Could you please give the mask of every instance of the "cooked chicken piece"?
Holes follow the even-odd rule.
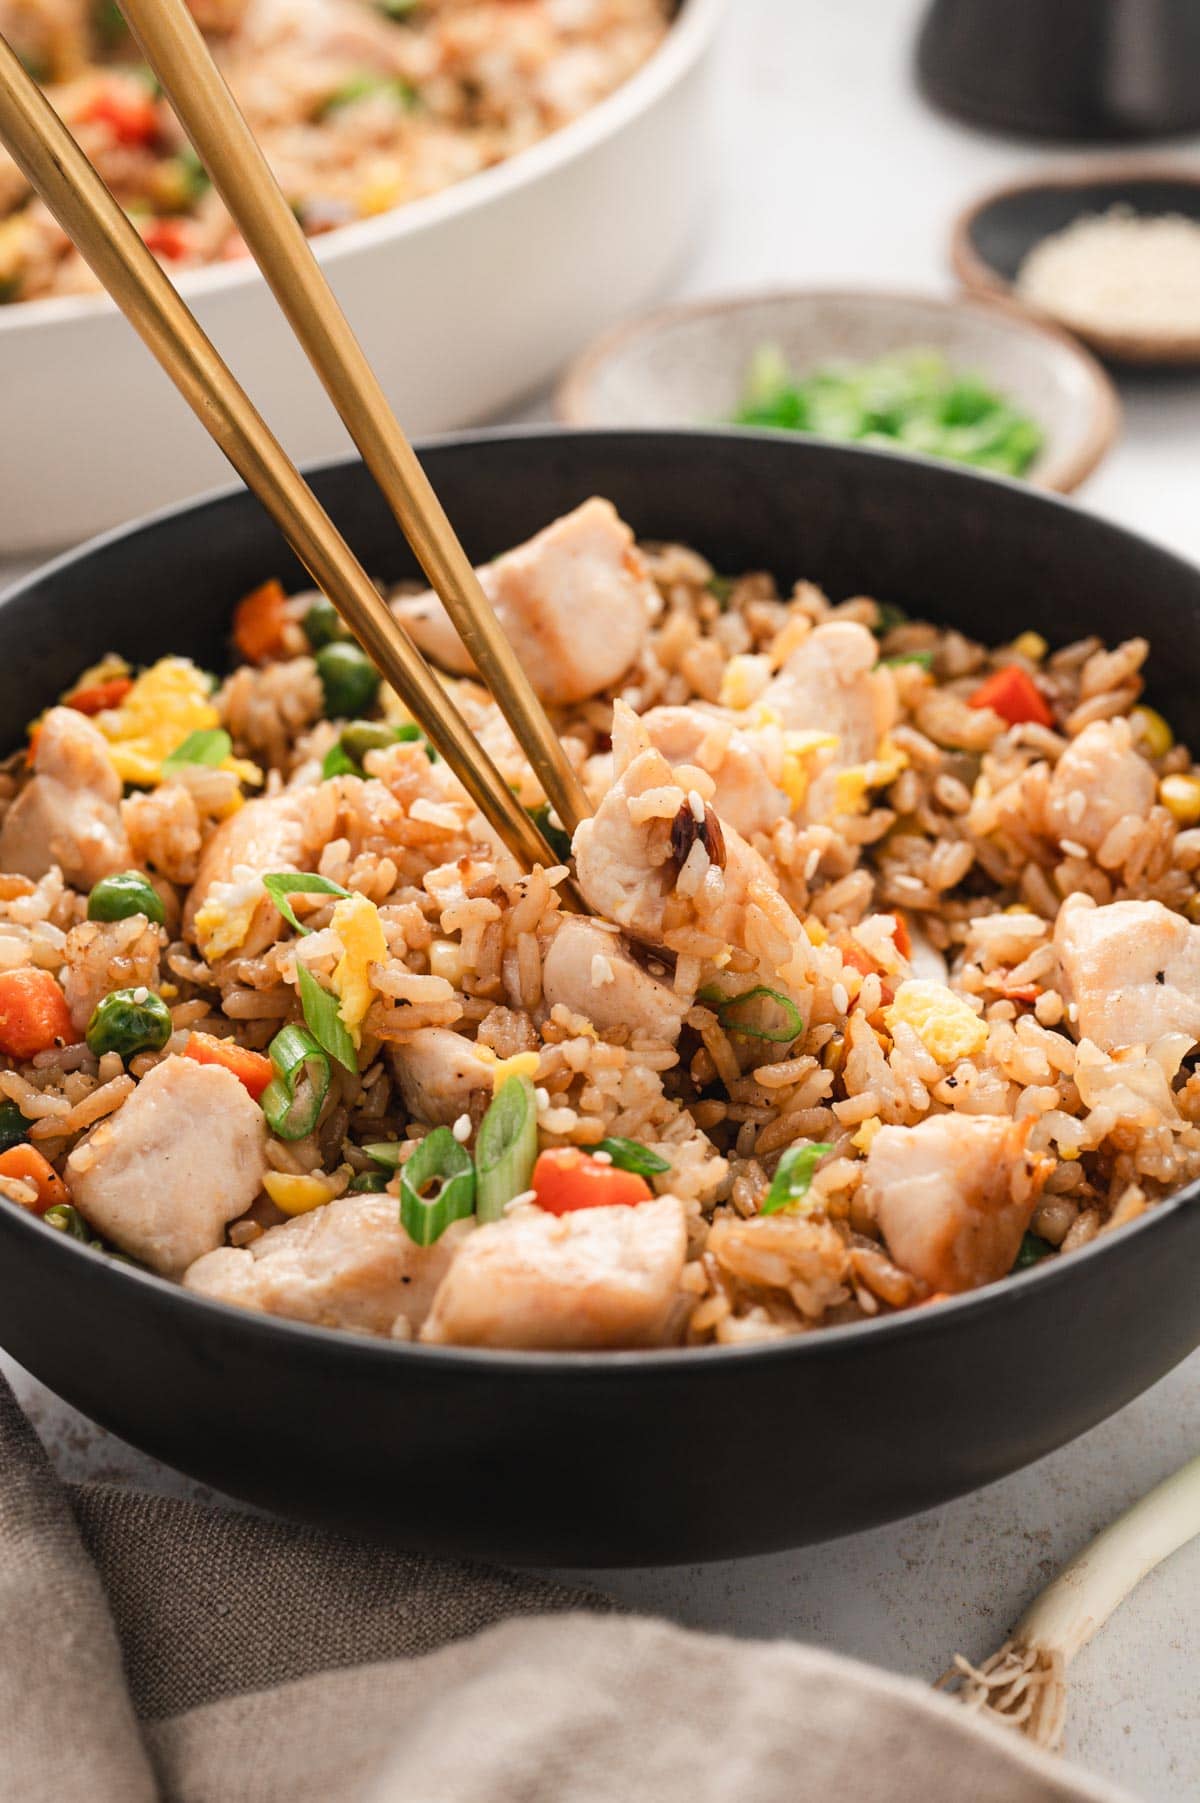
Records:
[[[45,714],[36,737],[32,777],[11,805],[0,831],[0,868],[36,879],[58,864],[68,885],[86,891],[103,877],[129,866],[132,857],[118,810],[124,788],[111,760],[105,738],[84,715],[69,707],[54,707]]]
[[[1083,896],[1072,896],[1062,905],[1054,933],[1062,975],[1061,989],[1075,1010],[1072,1020],[1079,1038],[1088,1038],[1107,1052],[1134,1045],[1149,1046],[1167,1033],[1186,1033],[1193,1042],[1200,1041],[1200,928],[1156,901],[1123,901],[1096,908]]]
[[[674,1044],[691,1001],[635,962],[621,938],[584,917],[567,917],[547,950],[543,965],[543,993],[548,1009],[564,1003],[572,1012],[586,1016],[602,1035],[620,1026]]]
[[[776,891],[777,883],[765,861],[731,826],[718,822],[720,849],[695,895],[679,893],[681,866],[674,842],[675,818],[642,811],[655,808],[655,794],[678,788],[673,771],[661,753],[651,746],[641,722],[622,702],[615,703],[613,731],[615,783],[596,813],[577,827],[573,843],[579,887],[590,908],[639,939],[661,945],[672,930],[693,926],[724,943],[740,944],[746,901],[754,883]],[[690,804],[682,798],[679,813],[690,812]]]
[[[481,584],[539,697],[555,705],[573,703],[610,688],[633,664],[644,644],[654,602],[654,591],[631,532],[609,502],[593,498],[517,548],[478,570]],[[447,669],[462,675],[475,668],[442,606],[432,592],[395,601],[393,609],[420,648]]]
[[[789,797],[771,779],[752,734],[738,729],[723,732],[720,718],[686,705],[656,707],[641,717],[653,746],[673,765],[696,764],[713,777],[716,786],[711,802],[722,821],[744,835],[769,831],[777,821],[790,813]]]
[[[835,620],[819,626],[792,652],[764,693],[762,701],[777,713],[786,730],[817,730],[838,736],[833,763],[842,768],[872,760],[897,717],[896,687],[890,670],[879,666],[878,642],[867,628],[853,621]]]
[[[188,895],[183,918],[183,933],[213,957],[235,950],[241,957],[257,957],[289,929],[274,904],[258,885],[264,873],[312,870],[328,836],[328,822],[318,802],[326,797],[310,788],[299,788],[248,802],[216,828],[200,856],[195,882]],[[205,931],[205,920],[197,927],[197,918],[206,903],[217,900],[216,885],[231,885],[225,902],[237,911],[238,924],[228,945]]]
[[[410,1114],[430,1126],[451,1125],[464,1113],[469,1113],[473,1099],[481,1094],[492,1095],[494,1063],[485,1059],[472,1042],[447,1027],[418,1028],[406,1042],[387,1046],[392,1071]]]
[[[684,1212],[678,1198],[668,1196],[633,1207],[588,1208],[558,1217],[531,1207],[476,1230],[464,1244],[437,1293],[421,1338],[428,1342],[520,1349],[560,1350],[655,1346],[674,1339],[681,1318],[679,1287],[686,1247]]]
[[[925,1119],[913,1128],[886,1126],[876,1133],[868,1153],[863,1188],[894,1262],[936,1291],[955,1293],[997,1281],[1011,1270],[1034,1210],[1044,1176],[1042,1161],[1034,1161],[1024,1152],[1031,1121],[1016,1122],[1006,1117],[943,1114]]]
[[[1094,721],[1069,745],[1056,766],[1050,782],[1046,808],[1047,823],[1057,840],[1078,842],[1091,852],[1098,851],[1113,826],[1126,815],[1144,817],[1155,803],[1156,777],[1150,765],[1133,747],[1132,734],[1127,720]]]
[[[217,1300],[308,1323],[385,1336],[393,1335],[399,1322],[419,1328],[462,1240],[473,1230],[467,1222],[454,1223],[431,1247],[416,1246],[399,1222],[397,1200],[389,1195],[345,1195],[324,1206],[270,1229],[245,1249],[221,1247],[204,1255],[185,1273],[184,1287]]]
[[[94,1128],[71,1152],[65,1174],[75,1204],[94,1229],[122,1250],[165,1275],[180,1276],[196,1259],[220,1245],[225,1225],[246,1211],[259,1193],[266,1167],[264,1115],[237,1078],[223,1068],[172,1055],[151,1069],[118,1113]]]

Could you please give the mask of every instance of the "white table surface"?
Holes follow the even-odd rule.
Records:
[[[974,134],[929,114],[912,90],[907,61],[919,0],[734,0],[720,99],[723,164],[708,233],[679,292],[702,293],[810,282],[946,289],[945,246],[949,219],[974,192],[1036,161],[1039,151]],[[958,1648],[980,1657],[999,1642],[1029,1596],[1102,1524],[1200,1447],[1200,1353],[1127,1410],[1073,1445],[982,1493],[883,1530],[800,1552],[720,1565],[603,1574],[601,1581],[628,1602],[695,1626],[747,1636],[803,1638],[929,1680]],[[1200,1796],[1200,1637],[1194,1604],[1200,1592],[1199,1542],[1146,1582],[1074,1668],[1069,1749],[1089,1768],[1163,1803]],[[1144,381],[1127,386],[1124,441],[1084,491],[1083,504],[1200,558],[1200,381]],[[133,1482],[192,1495],[201,1492],[85,1421],[1,1358],[64,1475]],[[1170,152],[1200,161],[1196,142]]]

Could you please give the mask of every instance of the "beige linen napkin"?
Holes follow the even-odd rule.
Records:
[[[389,1552],[313,1530],[101,1486],[65,1489],[0,1378],[0,1803],[504,1803],[826,1803],[1121,1803],[1117,1792],[1057,1763],[918,1686],[806,1647],[734,1642],[618,1614],[604,1598],[487,1569]]]

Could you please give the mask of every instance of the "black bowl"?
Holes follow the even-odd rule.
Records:
[[[1147,219],[1172,214],[1200,224],[1200,170],[1123,159],[1091,161],[1068,168],[1057,168],[993,189],[972,201],[954,222],[950,247],[952,267],[968,291],[985,297],[1003,297],[1038,319],[1045,317],[1026,302],[1016,286],[1021,266],[1034,247],[1086,216],[1104,215],[1116,207]],[[1200,362],[1200,333],[1190,331],[1173,340],[1125,331],[1076,333],[1109,362],[1128,365],[1193,367]]]
[[[916,56],[918,81],[931,103],[984,129],[1080,142],[1148,138],[1195,130],[1200,123],[1200,15],[1191,0],[1084,0],[932,0],[920,30]]]
[[[421,1548],[523,1562],[587,1565],[657,1563],[763,1552],[877,1525],[1000,1477],[1089,1428],[1149,1386],[1200,1343],[1200,1213],[1193,1188],[1071,1257],[976,1294],[891,1319],[755,1347],[612,1355],[507,1355],[386,1343],[297,1326],[203,1300],[70,1242],[18,1209],[0,1205],[0,1337],[8,1351],[51,1389],[128,1441],[219,1489],[287,1514],[316,1518]],[[492,555],[593,493],[609,496],[640,534],[698,545],[725,571],[770,567],[782,581],[811,576],[839,595],[868,590],[984,639],[1004,640],[1031,626],[1058,643],[1087,634],[1151,637],[1150,692],[1184,737],[1200,738],[1200,574],[1162,550],[1046,496],[931,462],[775,435],[672,431],[484,436],[441,443],[425,452],[427,470],[474,557]],[[256,504],[241,492],[164,514],[58,561],[0,601],[0,698],[12,731],[112,646],[140,660],[171,650],[218,664],[234,599],[270,574],[299,585],[301,572]],[[389,579],[413,574],[412,560],[362,467],[346,462],[319,470],[314,485],[372,571]]]

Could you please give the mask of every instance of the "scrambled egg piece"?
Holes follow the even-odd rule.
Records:
[[[232,881],[213,882],[194,920],[196,941],[206,961],[211,963],[234,952],[244,943],[256,911],[264,896],[261,875],[245,866],[235,868]]]
[[[786,731],[783,735],[784,748],[780,774],[780,785],[788,797],[793,812],[798,811],[804,804],[813,774],[811,761],[815,754],[824,750],[835,749],[839,742],[838,735],[813,730],[805,731]]]
[[[98,713],[94,722],[109,742],[113,764],[124,783],[151,787],[161,781],[163,761],[193,733],[218,728],[220,718],[211,697],[209,677],[188,659],[181,657],[164,657],[140,674],[120,706]],[[242,781],[259,784],[263,777],[255,765],[229,757],[219,767],[233,770]]]
[[[763,692],[770,678],[771,668],[769,659],[762,654],[735,654],[729,661],[723,673],[718,699],[721,706],[740,711],[750,708]]]
[[[907,755],[888,739],[884,739],[879,746],[876,758],[866,763],[849,767],[837,773],[835,780],[835,813],[849,814],[863,812],[867,806],[869,791],[885,787],[896,779],[908,765]]]
[[[851,1144],[865,1155],[869,1152],[874,1139],[882,1127],[882,1120],[877,1114],[864,1118],[857,1131],[852,1137]]]
[[[343,953],[334,970],[333,985],[340,1001],[339,1014],[357,1048],[361,1043],[361,1026],[375,995],[369,979],[370,966],[385,961],[389,953],[382,922],[375,904],[363,895],[354,894],[336,904],[330,926],[343,945]]]
[[[896,991],[894,1000],[883,1014],[889,1032],[902,1022],[913,1028],[927,1051],[942,1065],[947,1066],[976,1055],[983,1049],[988,1037],[987,1024],[972,1010],[967,1002],[940,982],[924,979],[908,979]]]
[[[539,1054],[531,1051],[516,1054],[506,1059],[500,1059],[490,1046],[477,1042],[474,1049],[478,1056],[490,1066],[494,1095],[510,1077],[526,1077],[531,1081],[535,1080],[540,1062]]]

